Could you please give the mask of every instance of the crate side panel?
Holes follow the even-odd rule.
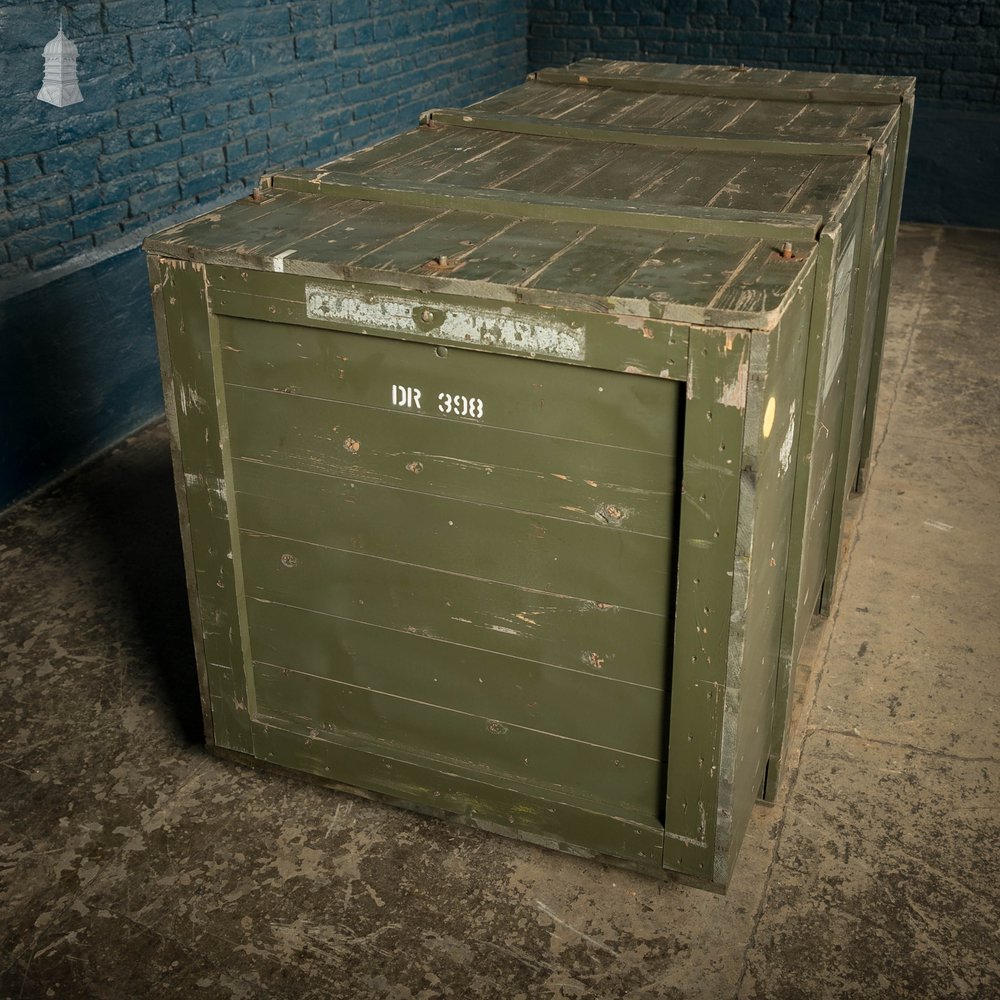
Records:
[[[219,406],[221,386],[217,383],[203,267],[186,262],[161,260],[160,268],[171,379],[168,389],[172,396],[190,542],[189,586],[195,589],[197,609],[196,624],[212,710],[213,731],[208,737],[217,745],[243,752],[252,752],[247,689],[232,550],[228,484],[226,480]]]
[[[614,664],[580,657],[575,667],[559,667],[398,628],[392,629],[274,602],[253,601],[248,609],[252,647],[258,663],[296,671],[308,676],[478,718],[489,708],[488,722],[553,733],[568,740],[598,745],[640,756],[660,755],[662,747],[662,664],[653,685],[621,680],[607,668]],[[631,651],[616,644],[615,660],[624,660]],[[360,729],[358,718],[350,718],[348,728]],[[622,663],[620,673],[627,674],[630,665]]]
[[[741,512],[751,512],[741,546],[745,559],[734,590],[733,624],[730,636],[730,674],[726,698],[736,703],[738,718],[731,759],[722,766],[731,768],[730,803],[731,823],[716,877],[732,871],[755,802],[761,795],[770,749],[776,683],[780,664],[780,643],[788,575],[794,489],[815,268],[809,269],[793,303],[777,328],[767,339],[759,335],[756,356],[764,362],[751,371],[748,388],[747,425],[741,479]]]
[[[662,688],[665,665],[664,646],[669,630],[661,615],[634,611],[605,600],[546,594],[420,567],[395,564],[390,578],[383,567],[359,554],[318,547],[291,539],[248,533],[240,540],[245,565],[248,606],[268,602],[440,641],[454,642],[474,650],[517,657],[557,668],[577,670],[582,667],[651,688]]]
[[[749,372],[750,335],[733,332],[723,337],[718,330],[692,328],[684,420],[683,481],[679,516],[677,590],[671,682],[665,828],[664,867],[706,878],[713,878],[719,787],[720,755],[729,646],[729,616],[732,602],[747,380]]]
[[[552,731],[523,726],[496,717],[485,703],[479,712],[468,713],[361,686],[332,681],[257,661],[254,670],[259,706],[256,720],[280,727],[296,722],[314,732],[357,734],[406,760],[425,755],[437,760],[442,768],[459,767],[497,783],[529,784],[541,792],[564,794],[590,801],[594,807],[613,815],[625,815],[641,821],[655,822],[659,804],[660,760],[572,738]],[[383,655],[391,655],[397,650],[387,641]]]
[[[605,810],[656,823],[662,803],[666,666],[672,603],[672,525],[681,385],[671,381],[328,331],[223,319],[222,336],[258,719],[279,728],[301,726],[376,742],[411,760],[426,752],[447,765],[478,769],[492,781],[524,782],[601,804]],[[564,501],[546,515],[534,510],[550,482]],[[289,631],[262,630],[260,621],[276,617]]]
[[[242,530],[288,538],[327,548],[358,553],[374,560],[435,568],[463,576],[555,595],[606,592],[613,581],[622,606],[657,613],[667,605],[670,550],[667,538],[634,532],[612,524],[583,524],[559,518],[546,518],[503,505],[501,492],[488,504],[456,500],[351,480],[319,477],[285,469],[247,464],[240,472],[236,485]]]
[[[857,263],[862,251],[865,192],[862,188],[842,223],[834,259],[831,299],[821,348],[822,353],[818,383],[808,387],[804,407],[807,411],[806,424],[812,426],[812,441],[810,450],[809,489],[803,536],[802,565],[797,616],[811,616],[823,593],[837,482],[840,472],[840,451],[847,384],[848,360],[859,351],[860,325],[852,322],[853,305],[858,291]]]

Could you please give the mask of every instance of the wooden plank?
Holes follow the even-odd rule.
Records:
[[[739,211],[675,205],[670,211],[644,207],[640,202],[614,201],[533,195],[530,199],[512,198],[508,192],[464,188],[448,185],[384,180],[336,171],[313,174],[308,172],[275,174],[271,184],[278,189],[319,192],[341,198],[360,199],[427,209],[453,209],[559,221],[577,221],[585,224],[665,231],[705,232],[717,234],[766,236],[775,239],[813,239],[823,221],[819,216],[790,217],[779,213]]]
[[[707,308],[720,291],[720,275],[736,274],[744,260],[760,245],[760,241],[752,238],[738,240],[707,235],[701,235],[691,238],[682,238],[664,244],[615,290],[615,296],[627,297],[655,296],[657,301]]]
[[[661,682],[655,686],[623,682],[593,670],[563,668],[334,617],[274,603],[252,602],[249,610],[251,643],[255,661],[320,679],[490,721],[553,734],[558,737],[610,748],[657,760],[663,753],[665,664],[661,659]],[[343,728],[359,732],[364,719],[352,717]]]
[[[599,667],[588,658],[566,665],[547,663],[458,642],[271,601],[253,600],[248,604],[251,644],[255,659],[293,666],[304,673],[355,684],[361,679],[378,690],[396,692],[434,704],[482,715],[485,704],[495,706],[491,711],[519,724],[538,727],[546,718],[568,736],[607,744],[639,740],[632,749],[653,757],[661,754],[664,729],[661,704],[666,677],[666,662],[662,655],[656,660],[638,661],[645,648],[630,656],[627,648]],[[611,737],[634,713],[641,736],[624,732]],[[565,714],[578,689],[581,693],[581,716]],[[389,641],[396,643],[390,656],[386,651]]]
[[[736,713],[737,725],[724,727],[721,750],[718,845],[715,877],[732,871],[755,803],[762,794],[771,747],[772,717],[780,662],[791,532],[795,530],[792,515],[798,452],[802,446],[801,429],[802,397],[810,342],[802,335],[809,322],[815,267],[812,263],[801,273],[800,290],[776,329],[770,335],[753,334],[748,379],[740,494],[740,514],[730,627],[726,699]]]
[[[530,135],[539,135],[593,142],[609,142],[658,148],[741,153],[765,152],[780,155],[796,155],[843,156],[849,154],[865,155],[871,142],[867,139],[856,139],[841,143],[801,139],[775,138],[773,133],[750,136],[746,134],[728,135],[710,131],[672,132],[661,129],[596,125],[534,117],[450,109],[435,109],[424,113],[424,120],[447,126]]]
[[[808,544],[808,521],[822,479],[816,468],[820,461],[820,455],[814,457],[812,446],[818,432],[818,398],[823,381],[828,346],[826,340],[834,284],[835,262],[840,245],[841,231],[839,225],[824,230],[819,240],[808,330],[809,345],[805,372],[792,508],[781,637],[771,728],[769,757],[762,798],[773,802],[780,783],[791,713],[796,663],[818,595],[812,594],[813,603],[807,606],[801,599],[804,575],[805,550]]]
[[[332,239],[351,226],[356,219],[376,207],[372,202],[345,199],[324,201],[304,194],[284,193],[276,196],[268,194],[261,201],[245,198],[207,214],[169,228],[146,239],[143,246],[147,253],[202,262],[224,260],[238,267],[254,264],[295,247],[296,242],[305,235],[325,233]]]
[[[571,65],[571,69],[596,70],[613,75],[647,75],[656,78],[685,78],[711,80],[725,82],[735,79],[768,84],[778,91],[782,84],[795,86],[828,87],[849,90],[867,90],[890,91],[900,95],[913,91],[914,81],[912,77],[835,73],[824,71],[804,71],[742,65],[736,66],[687,64],[682,63],[618,61],[589,57]]]
[[[611,296],[634,273],[642,262],[660,250],[663,239],[662,234],[609,227],[599,227],[591,231],[586,231],[521,281],[524,287],[578,290],[590,289],[604,296]]]
[[[451,763],[446,767],[430,757],[411,758],[389,748],[342,734],[321,736],[302,727],[281,728],[259,725],[255,727],[262,761],[283,773],[298,772],[314,775],[324,784],[431,815],[499,833],[556,850],[568,850],[583,857],[614,858],[614,863],[650,874],[664,874],[652,860],[659,857],[663,826],[657,821],[622,817],[559,789],[539,789],[509,778],[501,783],[468,767]]]
[[[578,223],[504,219],[507,225],[496,235],[455,255],[456,265],[463,279],[509,285],[521,285],[580,237],[581,227]],[[646,235],[634,230],[627,230],[629,234],[639,242]]]
[[[873,444],[874,426],[887,314],[891,269],[894,258],[913,115],[913,96],[911,92],[901,105],[899,128],[892,171],[891,189],[877,304],[871,371],[868,386],[856,487],[862,493],[866,487]]]
[[[223,450],[225,413],[219,400],[210,315],[207,308],[204,269],[186,262],[162,260],[153,264],[155,297],[161,307],[158,326],[165,367],[164,388],[176,447],[178,490],[183,490],[182,533],[186,540],[189,593],[196,636],[195,649],[202,685],[210,706],[211,726],[207,732],[208,741],[243,752],[251,752],[250,715],[252,692],[248,689],[237,595],[239,587],[238,568],[233,553],[231,500]]]
[[[477,294],[481,283],[463,282],[461,296],[422,289],[423,275],[396,274],[393,289],[361,281],[357,274],[348,281],[319,281],[293,273],[279,274],[228,268],[211,268],[209,291],[211,307],[217,315],[362,334],[444,348],[443,357],[454,347],[497,356],[551,358],[572,366],[680,379],[686,371],[687,327],[635,314],[645,300],[600,300],[586,296],[566,296],[544,290],[523,289],[505,299],[504,286],[492,285],[493,297],[488,304]],[[328,315],[313,307],[316,293],[325,304],[340,294],[349,305]],[[503,326],[466,339],[462,331],[482,323],[484,316]],[[359,302],[380,307],[371,315],[358,315],[352,306]],[[406,287],[411,279],[416,287]],[[550,307],[557,304],[558,314]]]
[[[852,295],[844,383],[844,396],[839,437],[839,447],[823,591],[823,612],[828,614],[832,603],[841,556],[844,516],[847,498],[856,480],[860,447],[864,405],[872,361],[874,322],[866,322],[874,304],[869,293],[877,248],[875,244],[880,196],[887,194],[886,148],[880,144],[872,152],[865,189],[858,201],[864,203],[863,216],[860,221],[854,285]]]
[[[513,656],[558,668],[589,671],[653,688],[663,686],[664,648],[670,632],[667,620],[672,608],[658,609],[658,613],[637,611],[614,603],[617,582],[611,579],[602,591],[580,597],[550,594],[396,562],[392,566],[361,553],[338,550],[245,531],[240,542],[245,566],[248,603],[270,602],[389,630],[452,642],[472,649]]]
[[[814,245],[792,246],[792,259],[786,259],[781,256],[781,247],[766,241],[761,241],[728,283],[723,284],[710,302],[710,307],[721,312],[740,311],[772,312],[790,297],[790,287],[794,288],[798,272],[807,265],[814,251]]]
[[[749,333],[720,334],[712,329],[692,329],[684,435],[683,486],[680,512],[676,624],[673,647],[663,866],[705,878],[713,878],[722,729],[726,706],[725,694],[740,488],[740,468],[750,344]]]
[[[625,606],[658,613],[666,607],[672,578],[672,540],[627,530],[616,523],[582,523],[563,518],[543,517],[506,506],[517,499],[498,495],[490,505],[284,469],[242,462],[236,472],[237,507],[241,526],[247,530],[362,554],[385,563],[404,563],[547,593],[606,593],[613,584],[617,601]],[[661,497],[659,514],[666,520],[667,500]]]
[[[736,97],[758,100],[774,99],[839,103],[891,104],[900,102],[899,91],[825,86],[775,86],[769,82],[741,82],[737,79],[727,80],[702,80],[690,78],[657,79],[649,77],[630,77],[576,72],[572,70],[544,69],[534,74],[532,78],[540,82],[562,85],[573,84],[585,87],[603,87],[634,91],[705,96]]]
[[[502,355],[489,356],[457,348],[446,352],[424,342],[392,343],[376,337],[358,337],[348,332],[221,318],[220,328],[226,384],[271,391],[281,399],[294,395],[396,411],[402,407],[409,417],[435,419],[451,425],[457,420],[473,429],[492,427],[646,453],[642,460],[655,462],[658,455],[673,460],[677,452],[676,429],[682,388],[674,383],[591,369],[582,370]],[[443,389],[483,400],[482,413],[450,414],[437,395]],[[422,389],[420,404],[392,392],[399,382]],[[435,424],[435,432],[450,433]],[[485,442],[473,436],[469,442]]]
[[[417,416],[403,419],[392,413],[368,407],[231,387],[226,394],[238,423],[233,425],[233,456],[252,462],[459,499],[474,503],[491,503],[497,495],[519,497],[518,509],[543,516],[593,523],[610,511],[623,512],[627,521],[645,534],[663,533],[663,519],[655,501],[670,495],[674,480],[673,463],[645,452]],[[274,425],[279,420],[291,426]]]
[[[654,820],[658,809],[657,792],[660,761],[618,750],[557,736],[552,733],[438,707],[366,689],[320,679],[269,664],[256,663],[254,676],[261,706],[256,721],[297,722],[320,732],[353,732],[393,749],[418,750],[437,759],[442,767],[458,763],[497,781],[510,776],[539,788],[559,788],[616,812]]]

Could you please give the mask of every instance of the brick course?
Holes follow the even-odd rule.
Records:
[[[527,27],[525,5],[502,0],[444,3],[439,0],[88,0],[66,7],[65,32],[79,48],[78,70],[84,102],[61,110],[35,100],[43,72],[42,48],[56,31],[55,6],[47,0],[0,0],[4,32],[0,38],[0,75],[8,88],[0,124],[0,281],[61,264],[76,255],[122,239],[171,214],[238,197],[266,170],[320,163],[413,125],[425,107],[464,104],[523,81]]]
[[[680,62],[739,63],[795,69],[916,75],[920,100],[941,101],[959,110],[995,111],[1000,95],[1000,0],[882,0],[645,0],[529,0],[528,58],[531,69],[592,57]]]

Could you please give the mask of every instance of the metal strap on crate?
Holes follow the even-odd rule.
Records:
[[[523,116],[447,108],[429,110],[421,115],[421,124],[434,124],[577,140],[638,145],[666,149],[692,151],[835,156],[868,155],[874,140],[866,136],[844,141],[821,141],[729,135],[715,131],[693,131],[685,133],[673,133],[658,129],[616,126],[612,127],[533,116]]]
[[[303,170],[274,174],[269,181],[272,188],[430,209],[464,211],[522,218],[668,232],[673,231],[762,238],[784,241],[814,241],[822,227],[823,219],[820,215],[804,215],[696,206],[657,207],[636,201],[555,196],[495,189],[479,189],[432,182],[418,182],[331,170],[315,172]]]

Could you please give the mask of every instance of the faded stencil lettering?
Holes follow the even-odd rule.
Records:
[[[309,318],[330,322],[342,321],[361,328],[427,336],[476,347],[495,346],[512,352],[582,361],[585,354],[585,335],[583,330],[550,319],[542,320],[517,315],[507,309],[458,310],[438,302],[412,302],[380,296],[363,297],[328,288],[310,285],[306,287],[306,313]],[[418,317],[432,311],[435,319],[432,325],[418,323]]]

